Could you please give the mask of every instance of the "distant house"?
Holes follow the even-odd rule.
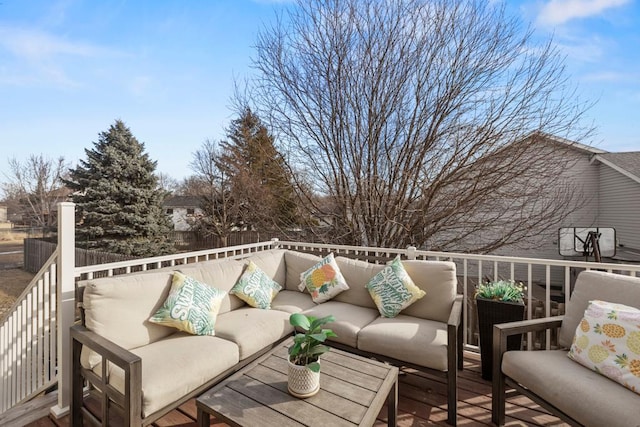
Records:
[[[2,224],[8,223],[8,209],[6,205],[2,204],[0,204],[0,226],[1,228]]]
[[[191,196],[170,196],[164,201],[163,206],[164,212],[171,218],[175,231],[187,231],[191,229],[193,221],[204,213],[200,207],[201,200],[197,197]]]

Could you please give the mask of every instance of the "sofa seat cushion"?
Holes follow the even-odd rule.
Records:
[[[636,394],[613,381],[572,361],[564,350],[555,350],[551,351],[509,351],[503,355],[502,372],[524,386],[543,399],[553,403],[556,407],[584,425],[605,426],[629,426],[638,424],[638,413],[630,408],[640,408],[640,395]]]
[[[271,309],[283,311],[289,313],[297,313],[311,308],[316,305],[313,301],[308,293],[302,293],[298,291],[284,290],[278,293],[272,302]]]
[[[332,315],[336,318],[336,322],[331,322],[326,325],[326,328],[331,329],[338,335],[330,340],[356,348],[358,334],[361,329],[379,317],[378,309],[372,308],[367,308],[336,301],[330,301],[316,306],[302,312],[305,314],[320,318]]]
[[[358,335],[357,348],[364,351],[378,354],[421,366],[442,371],[447,371],[447,324],[400,314],[394,318],[379,318],[363,328]]]
[[[262,349],[293,333],[293,328],[289,323],[289,313],[277,310],[267,310],[249,307],[245,307],[219,315],[216,324],[216,336],[229,340],[237,344],[239,351],[240,360],[244,360]]]
[[[234,367],[239,362],[239,350],[235,343],[212,336],[199,336],[191,335],[185,332],[178,332],[159,341],[131,350],[142,359],[142,416],[146,417],[181,398],[226,371]],[[124,371],[112,365],[109,374],[109,383],[120,392],[124,392]],[[101,363],[92,370],[98,375],[101,375]]]

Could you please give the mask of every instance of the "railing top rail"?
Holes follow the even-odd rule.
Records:
[[[75,273],[76,277],[80,276],[87,273],[130,267],[145,264],[159,263],[178,259],[202,257],[209,255],[238,251],[244,251],[252,249],[263,248],[267,246],[271,247],[275,243],[272,241],[264,241],[262,242],[204,250],[152,257],[148,258],[140,258],[132,260],[122,261],[85,266],[75,268]]]
[[[568,266],[589,269],[598,268],[598,269],[635,271],[640,272],[640,264],[631,264],[601,263],[581,261],[547,259],[520,257],[497,255],[486,255],[465,253],[445,252],[422,250],[416,250],[412,253],[416,256],[448,258],[457,259],[455,258],[483,261],[494,261],[509,262],[525,264],[538,264],[564,267]],[[407,254],[409,249],[356,246],[324,244],[287,241],[278,241],[280,245],[285,247],[290,246],[302,246],[311,248],[330,249],[339,249],[347,251],[372,252],[382,252]]]

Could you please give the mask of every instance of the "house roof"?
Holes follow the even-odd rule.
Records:
[[[599,149],[595,147],[550,134],[544,132],[538,131],[534,131],[529,134],[522,139],[524,140],[538,136],[550,141],[561,144],[566,145],[575,149],[591,154],[595,155],[609,153],[605,150]]]
[[[199,197],[193,196],[171,196],[167,198],[163,203],[163,207],[182,207],[195,208],[201,206],[201,201]]]
[[[622,174],[639,183],[640,183],[640,151],[628,152],[606,153],[596,155],[593,160],[596,160],[612,168]]]

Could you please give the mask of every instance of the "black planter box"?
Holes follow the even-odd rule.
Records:
[[[493,354],[493,326],[496,324],[515,321],[519,321],[524,319],[525,307],[524,303],[517,303],[478,298],[476,299],[478,318],[478,324],[480,343],[482,378],[491,381],[492,379]],[[521,350],[522,335],[515,335],[507,338],[507,350]]]

